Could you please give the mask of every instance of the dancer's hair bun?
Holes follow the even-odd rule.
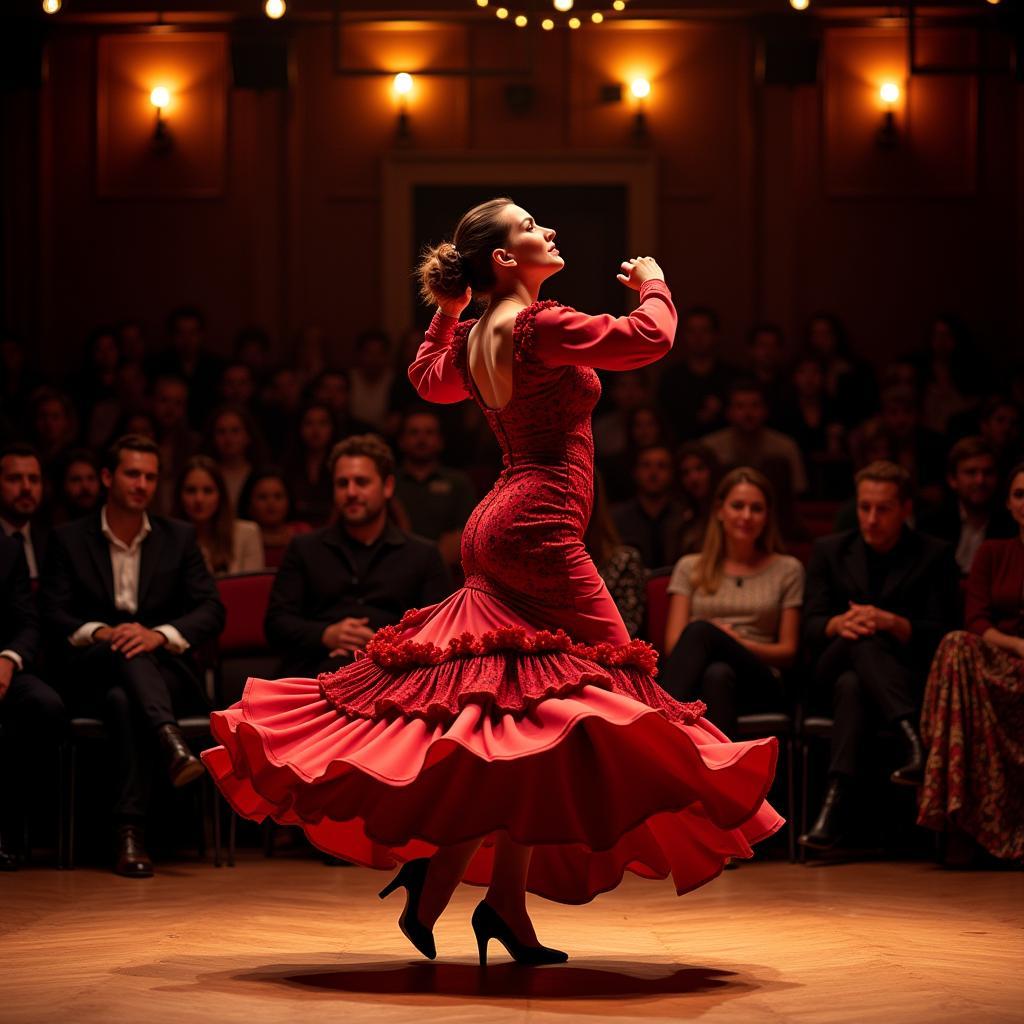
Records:
[[[471,283],[467,274],[466,262],[452,243],[447,241],[435,247],[425,247],[418,268],[420,283],[420,294],[427,304],[436,304],[445,299],[454,299],[462,296]]]

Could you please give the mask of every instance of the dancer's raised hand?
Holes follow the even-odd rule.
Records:
[[[452,317],[458,318],[469,304],[472,298],[472,289],[467,287],[466,291],[459,297],[452,299],[445,299],[439,303],[439,308],[443,314]]]
[[[621,263],[622,271],[617,275],[617,279],[626,286],[638,291],[644,282],[650,280],[665,280],[663,271],[653,257],[637,257]]]

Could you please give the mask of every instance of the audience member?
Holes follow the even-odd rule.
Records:
[[[154,383],[151,406],[152,416],[156,428],[161,476],[155,504],[157,509],[164,513],[169,512],[173,502],[173,492],[176,481],[186,461],[197,452],[201,442],[200,434],[190,428],[188,419],[189,387],[183,378],[165,375],[157,378]]]
[[[204,350],[206,342],[204,316],[196,307],[182,306],[169,313],[166,324],[171,347],[154,358],[150,372],[151,377],[169,376],[182,378],[187,387],[188,408],[187,415],[188,423],[194,428],[205,422],[216,400],[218,384],[221,372],[221,360]]]
[[[222,473],[233,508],[237,508],[240,495],[255,465],[263,461],[262,443],[254,419],[243,406],[223,406],[214,411],[207,424],[205,443],[206,452],[216,461]]]
[[[11,333],[0,333],[0,413],[6,422],[7,439],[11,437],[22,437],[28,421],[28,399],[41,383],[40,377],[28,364],[23,342]]]
[[[36,389],[31,398],[32,437],[41,465],[48,474],[60,465],[62,458],[73,445],[78,433],[77,413],[71,400],[65,393],[46,386]],[[52,489],[53,482],[49,477],[43,482],[48,495]]]
[[[651,406],[651,388],[648,376],[642,369],[613,373],[605,391],[606,398],[599,413],[593,418],[593,434],[596,457],[606,460],[625,455],[629,446],[629,420],[633,411],[641,406]]]
[[[726,474],[716,490],[711,518],[700,553],[686,555],[676,562],[668,588],[670,597],[660,684],[680,701],[704,700],[708,707],[708,717],[728,735],[734,735],[739,714],[779,709],[785,703],[780,671],[792,665],[798,647],[800,608],[803,602],[804,570],[798,560],[782,553],[774,512],[772,487],[766,477],[750,467],[739,467]]]
[[[313,402],[325,405],[330,409],[336,425],[338,436],[342,438],[353,434],[370,432],[372,428],[369,424],[354,417],[350,408],[351,393],[349,376],[346,371],[338,369],[328,369],[321,372],[310,385],[309,391]]]
[[[1007,506],[1017,531],[1015,537],[982,542],[967,581],[966,631],[949,632],[939,647],[926,684],[921,733],[929,749],[919,804],[918,823],[951,834],[947,847],[947,863],[962,865],[970,861],[974,842],[996,858],[1020,862],[1024,854],[1024,698],[1024,462],[1011,473]]]
[[[838,317],[827,313],[819,313],[808,322],[805,340],[805,348],[815,353],[821,360],[825,371],[827,392],[834,413],[847,428],[852,428],[877,408],[877,389],[874,373],[869,365],[852,354],[845,328]]]
[[[160,478],[159,451],[153,440],[128,435],[113,443],[101,471],[107,498],[98,514],[58,527],[50,544],[41,590],[41,608],[71,713],[98,715],[105,720],[114,744],[118,763],[113,798],[116,851],[115,872],[131,877],[149,877],[154,869],[144,846],[143,829],[149,804],[151,748],[159,745],[170,782],[178,787],[198,778],[204,770],[178,730],[177,715],[209,706],[192,652],[217,636],[224,623],[224,611],[190,525],[147,513]]]
[[[684,555],[698,552],[702,547],[713,504],[715,490],[721,475],[721,468],[715,453],[701,442],[692,441],[682,444],[675,454],[680,494],[685,506],[685,521],[680,546],[680,553]]]
[[[262,379],[268,367],[272,345],[267,332],[258,327],[249,326],[240,330],[236,336],[233,345],[233,366],[242,365],[248,368],[253,383]],[[231,397],[222,394],[223,401],[247,403],[237,396]]]
[[[14,537],[0,536],[0,724],[4,728],[0,746],[0,777],[4,780],[0,792],[0,870],[15,870],[24,851],[19,848],[26,813],[25,796],[33,790],[28,781],[52,777],[66,720],[63,704],[55,692],[29,670],[39,645],[39,622],[23,547]]]
[[[292,367],[276,367],[270,374],[267,382],[260,395],[258,414],[263,433],[275,458],[283,460],[289,440],[296,434],[298,421],[302,408],[303,385],[298,372]]]
[[[258,571],[265,569],[262,539],[256,523],[236,518],[232,501],[219,465],[210,457],[198,455],[187,461],[179,478],[173,516],[193,524],[197,542],[209,571],[216,576]]]
[[[630,636],[634,638],[639,636],[645,617],[647,575],[640,554],[636,549],[623,544],[610,514],[603,480],[600,474],[595,474],[592,512],[584,538],[584,544],[611,596]]]
[[[241,497],[239,511],[246,518],[255,522],[260,530],[265,567],[277,569],[280,565],[287,547],[293,537],[311,532],[312,528],[307,523],[291,521],[291,499],[286,478],[279,469],[265,468],[252,473]]]
[[[383,331],[374,329],[361,332],[355,339],[355,360],[349,372],[350,392],[350,412],[354,418],[367,424],[378,431],[386,429],[389,410],[389,402],[396,374],[391,353],[390,339]]]
[[[859,529],[820,539],[815,543],[807,575],[804,639],[815,662],[815,689],[823,694],[831,692],[834,722],[827,792],[816,822],[799,840],[803,845],[824,850],[838,844],[845,832],[851,787],[864,775],[865,741],[873,723],[879,719],[895,729],[906,747],[906,762],[890,774],[894,783],[919,784],[924,766],[923,751],[916,726],[924,680],[935,649],[953,617],[957,572],[949,545],[906,527],[912,508],[910,476],[902,466],[879,461],[859,471],[855,477]]]
[[[946,480],[949,492],[943,504],[929,516],[922,518],[918,526],[925,532],[952,544],[960,571],[965,575],[969,572],[976,552],[984,540],[1014,536],[1016,530],[1012,519],[999,499],[996,460],[990,445],[982,437],[967,437],[957,442],[948,455]]]
[[[238,360],[226,363],[222,371],[218,387],[218,397],[220,402],[226,405],[251,410],[255,401],[256,391],[256,378],[251,368],[247,363]]]
[[[97,448],[109,439],[122,412],[119,384],[119,374],[121,355],[116,332],[113,327],[102,326],[94,330],[86,341],[84,366],[81,374],[74,380],[72,389],[77,407],[78,422],[82,424],[81,441],[90,448]]]
[[[689,440],[716,429],[722,425],[726,396],[734,371],[719,359],[717,352],[719,324],[717,316],[710,308],[694,307],[682,318],[683,361],[668,366],[663,372],[658,392],[659,405],[670,417],[676,437],[682,440]]]
[[[317,527],[327,523],[333,508],[332,483],[327,464],[328,456],[337,437],[337,429],[331,408],[323,403],[314,402],[306,406],[299,419],[297,431],[285,462],[285,474],[293,500],[292,513],[295,519]]]
[[[669,448],[659,445],[638,451],[633,469],[635,497],[612,508],[612,519],[624,545],[637,549],[646,568],[651,569],[671,564],[679,557],[683,532],[687,519],[685,506],[674,495],[674,476],[673,455]]]
[[[23,548],[31,580],[37,579],[44,557],[48,534],[37,518],[43,496],[42,471],[40,460],[33,447],[21,442],[11,442],[0,451],[0,528],[6,536],[13,537]]]
[[[391,449],[376,435],[357,435],[335,445],[328,463],[337,514],[335,524],[292,540],[276,576],[264,626],[270,644],[282,655],[281,675],[308,676],[337,669],[364,648],[379,627],[397,622],[407,609],[437,603],[450,592],[450,579],[436,545],[400,530],[387,521],[387,503],[393,496],[395,468]]]
[[[785,374],[786,347],[783,333],[779,325],[763,322],[754,326],[748,333],[746,351],[746,373],[759,383],[768,408],[768,421],[777,427],[791,400],[790,386]]]
[[[465,473],[442,464],[441,459],[444,447],[440,420],[431,407],[412,407],[405,417],[398,438],[398,446],[402,459],[396,472],[394,494],[406,512],[412,532],[436,542],[447,565],[454,566],[460,564],[462,531],[477,501],[473,486]]]
[[[300,329],[297,333],[293,350],[295,354],[295,367],[304,385],[311,385],[328,366],[327,342],[323,329],[317,325],[309,325]]]
[[[968,331],[959,318],[949,315],[940,315],[930,324],[923,348],[916,361],[918,386],[921,396],[921,422],[924,427],[940,435],[946,435],[952,421],[975,407],[983,373],[981,356],[971,345]]]
[[[129,318],[120,322],[117,328],[118,346],[123,362],[140,366],[144,364],[147,355],[144,329],[142,323],[138,320]]]
[[[53,515],[54,524],[80,518],[97,510],[101,501],[100,470],[99,460],[90,449],[79,448],[69,452],[66,458]]]
[[[994,396],[983,405],[978,422],[978,432],[991,446],[995,454],[1000,478],[1004,480],[1006,474],[1021,455],[1020,436],[1020,408],[1014,400],[1001,396]]]

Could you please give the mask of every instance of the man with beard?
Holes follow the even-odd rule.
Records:
[[[1014,537],[1017,532],[1016,525],[998,498],[999,478],[995,451],[987,440],[979,436],[963,438],[954,445],[947,458],[947,484],[950,492],[943,505],[930,517],[920,522],[921,531],[953,544],[958,568],[965,577],[983,540]]]
[[[97,510],[101,500],[101,490],[99,460],[89,449],[74,449],[66,458],[62,475],[57,507],[55,511],[55,521],[65,522],[81,518]]]
[[[0,453],[0,529],[7,537],[12,537],[22,546],[31,580],[37,580],[42,562],[48,531],[40,526],[38,516],[43,497],[43,478],[41,462],[36,450],[30,444],[15,442],[5,446]]]
[[[398,622],[406,610],[440,602],[451,590],[450,577],[435,544],[401,530],[388,520],[388,505],[395,488],[395,460],[389,446],[375,434],[351,436],[335,446],[328,461],[333,487],[335,521],[326,528],[292,539],[276,576],[265,621],[265,632],[271,644],[282,656],[280,675],[308,677],[340,667],[362,650],[380,627]]]
[[[675,478],[673,453],[665,445],[655,444],[639,450],[633,464],[634,497],[612,508],[612,517],[623,544],[638,549],[645,568],[652,569],[673,564],[682,553],[682,537],[686,519],[686,511],[683,505],[674,495]]]

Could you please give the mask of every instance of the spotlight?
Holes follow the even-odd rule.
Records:
[[[498,7],[495,12],[497,17],[502,20],[507,19],[509,15],[509,11],[503,7]]]
[[[600,11],[596,11],[591,14],[591,19],[592,23],[596,24],[600,24],[604,21],[604,16]]]
[[[577,17],[571,17],[568,22],[570,29],[579,29],[581,26],[581,20]]]
[[[264,11],[267,17],[273,20],[281,19],[286,11],[286,5],[285,0],[266,0],[264,7]]]
[[[42,9],[45,14],[50,15],[56,14],[60,11],[62,4],[62,0],[42,0]]]
[[[642,78],[637,78],[632,81],[630,85],[630,89],[634,97],[641,100],[649,96],[651,91],[650,82]]]
[[[806,10],[809,6],[809,0],[790,0],[790,4],[792,8],[798,11]]]
[[[481,8],[485,8],[489,5],[489,0],[476,0],[477,6]]]
[[[612,6],[615,11],[618,12],[625,10],[626,6],[625,0],[614,0]]]
[[[556,10],[564,13],[570,11],[574,5],[574,0],[553,0],[553,5]]]

